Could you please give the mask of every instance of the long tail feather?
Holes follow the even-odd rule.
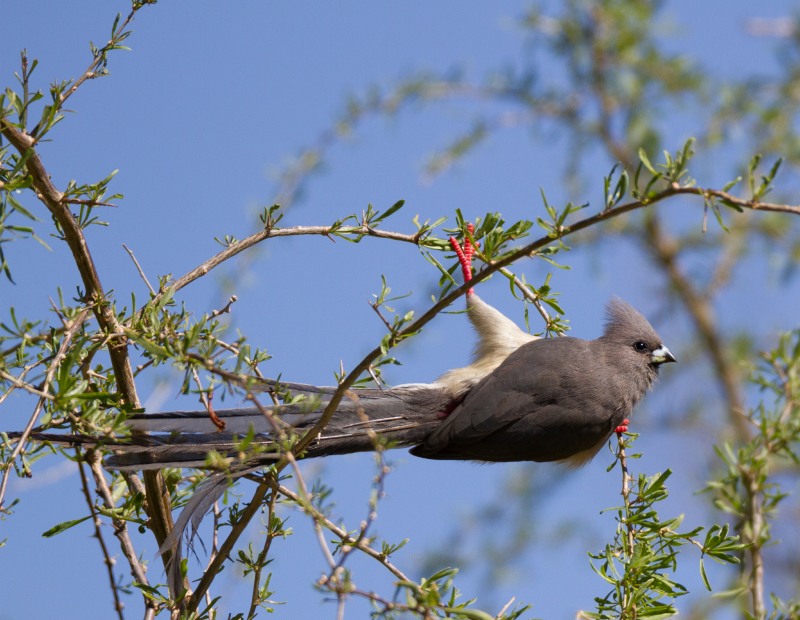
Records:
[[[212,450],[229,461],[225,471],[212,472],[200,485],[177,519],[174,530],[162,547],[162,551],[171,548],[188,531],[190,541],[211,505],[221,496],[232,480],[257,470],[280,457],[283,449],[275,430],[277,425],[285,433],[303,434],[318,421],[333,392],[327,389],[304,390],[315,397],[310,407],[309,402],[269,407],[269,418],[256,408],[240,408],[215,411],[216,415],[225,422],[225,432],[219,432],[206,412],[173,412],[136,415],[127,420],[133,435],[116,438],[104,438],[52,433],[33,433],[31,439],[63,445],[102,447],[111,452],[104,464],[109,468],[123,471],[174,467],[206,467],[209,463],[208,455]],[[374,450],[376,435],[401,447],[422,444],[459,402],[451,392],[436,384],[414,384],[385,390],[373,389],[354,390],[342,401],[328,424],[301,457],[306,458]],[[19,439],[21,433],[8,435]]]
[[[202,467],[207,465],[208,454],[213,451],[226,458],[233,470],[272,462],[281,455],[280,439],[291,434],[301,434],[317,423],[330,398],[317,398],[306,403],[269,406],[267,415],[257,408],[238,408],[215,411],[216,415],[225,422],[225,431],[219,432],[207,413],[182,411],[134,415],[128,421],[129,428],[136,432],[129,437],[113,438],[94,438],[76,435],[34,434],[31,439],[61,444],[104,446],[111,452],[104,463],[108,468],[122,470],[155,469],[169,467]],[[324,430],[301,456],[305,458],[374,450],[376,435],[399,446],[412,446],[423,442],[457,403],[449,394],[436,385],[414,384],[385,390],[365,389],[349,392]]]

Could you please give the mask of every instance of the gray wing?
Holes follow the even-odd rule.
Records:
[[[459,459],[489,461],[550,461],[566,459],[590,450],[589,458],[602,445],[625,415],[617,406],[618,401],[603,380],[598,368],[603,362],[594,356],[591,343],[573,337],[537,341],[524,345],[474,388],[436,431],[421,445],[411,450],[414,455],[436,459]]]

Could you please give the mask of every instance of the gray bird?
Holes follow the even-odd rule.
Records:
[[[633,408],[657,378],[659,365],[676,360],[647,320],[631,306],[619,299],[613,299],[608,306],[608,319],[603,335],[592,341],[570,338],[542,339],[526,343],[515,350],[495,369],[468,391],[463,400],[423,442],[411,450],[413,455],[435,459],[463,459],[498,462],[509,461],[566,461],[572,464],[582,464],[592,458],[618,427],[623,427]]]
[[[467,294],[468,316],[478,335],[473,364],[450,371],[432,383],[403,385],[388,389],[362,389],[349,391],[324,429],[301,456],[307,458],[374,450],[376,434],[399,446],[411,447],[411,454],[424,458],[496,462],[519,461],[562,461],[577,466],[590,460],[616,431],[625,431],[631,411],[657,377],[660,364],[677,361],[646,319],[623,300],[611,299],[604,334],[591,342],[572,337],[541,339],[527,334],[470,290]],[[212,449],[229,460],[229,472],[212,472],[205,478],[183,510],[160,551],[173,548],[191,523],[190,540],[207,511],[229,486],[231,478],[248,474],[279,458],[283,449],[277,437],[303,433],[316,423],[336,388],[272,382],[272,387],[306,396],[306,403],[272,406],[268,417],[254,407],[215,412],[226,424],[222,433],[205,412],[177,412],[135,415],[127,421],[134,435],[116,441],[75,435],[33,434],[30,438],[62,444],[101,444],[112,453],[106,460],[107,468],[133,470],[171,467],[205,467]],[[458,253],[466,281],[470,279],[469,254]],[[248,450],[241,450],[240,436],[253,434]]]
[[[375,432],[399,447],[412,446],[411,453],[422,458],[495,462],[520,461],[564,461],[575,466],[589,461],[617,429],[624,426],[633,409],[657,377],[660,364],[676,360],[646,319],[621,299],[612,299],[607,308],[608,320],[602,337],[589,341],[568,337],[535,340],[472,293],[468,297],[469,315],[479,334],[476,361],[468,367],[451,371],[433,383],[401,385],[390,389],[362,389],[349,392],[324,430],[302,455],[307,458],[373,450]],[[231,459],[232,469],[243,469],[274,461],[281,453],[275,442],[275,423],[296,434],[313,427],[336,388],[284,383],[292,392],[306,394],[309,403],[274,406],[272,422],[254,407],[216,411],[225,422],[225,432],[219,432],[205,412],[176,412],[134,415],[128,422],[132,430],[150,433],[104,443],[113,453],[106,460],[107,467],[124,470],[172,467],[203,467],[211,449]],[[235,442],[247,432],[255,432],[254,454],[241,454]],[[52,435],[38,438],[65,443],[93,443],[95,438]],[[491,329],[483,322],[491,317]]]
[[[422,458],[495,462],[522,461],[564,461],[575,466],[589,461],[616,431],[626,430],[628,416],[656,378],[661,364],[676,360],[647,320],[631,306],[616,297],[607,306],[607,321],[603,335],[591,342],[572,337],[539,339],[519,329],[516,324],[480,299],[471,288],[467,294],[467,314],[478,336],[473,364],[447,372],[433,383],[401,385],[390,389],[361,389],[349,391],[325,428],[301,456],[306,458],[374,450],[376,433],[398,447],[411,447],[411,453]],[[226,425],[222,433],[206,412],[174,412],[135,415],[128,420],[133,436],[101,442],[112,452],[105,462],[109,468],[124,470],[204,466],[212,449],[228,459],[234,472],[249,470],[279,458],[281,449],[276,439],[302,433],[315,425],[337,388],[272,382],[270,387],[305,396],[305,402],[271,406],[269,417],[256,407],[216,411]],[[473,249],[468,239],[462,249],[452,237],[451,243],[459,258],[465,281],[470,281]],[[97,438],[50,434],[31,437],[59,443],[97,443]],[[252,453],[241,451],[238,439],[249,432],[254,434]]]

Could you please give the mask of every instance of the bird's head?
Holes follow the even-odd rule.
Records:
[[[661,364],[678,361],[663,343],[660,337],[644,316],[627,303],[616,297],[609,302],[607,309],[607,320],[602,340],[615,344],[615,350],[627,361],[656,372]]]

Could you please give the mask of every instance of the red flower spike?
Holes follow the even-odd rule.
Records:
[[[459,244],[455,237],[450,237],[449,242],[452,248],[458,257],[461,267],[463,278],[465,283],[471,281],[472,277],[472,270],[471,263],[475,252],[475,248],[468,237],[465,237],[463,247]],[[474,227],[471,223],[466,226],[470,235],[474,232]],[[471,287],[466,294],[471,294],[475,291]]]
[[[467,236],[464,241],[464,251],[468,261],[471,263],[473,258],[475,249],[473,246],[469,236]],[[474,225],[471,223],[467,224],[467,229],[470,236],[474,233]]]
[[[616,427],[614,432],[618,434],[620,434],[628,432],[628,424],[631,422],[627,419],[624,419],[622,425],[620,425]]]

